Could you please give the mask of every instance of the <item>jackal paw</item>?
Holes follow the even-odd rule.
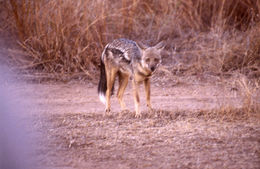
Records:
[[[142,116],[140,112],[135,114],[135,118],[141,118],[141,116]]]
[[[149,105],[147,105],[148,110],[150,113],[154,111],[154,109]]]
[[[110,115],[111,112],[110,109],[105,109],[104,116],[109,115]]]

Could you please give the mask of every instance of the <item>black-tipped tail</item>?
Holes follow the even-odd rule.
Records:
[[[106,96],[105,98],[106,94],[107,86],[107,81],[105,69],[105,66],[101,58],[100,74],[100,78],[98,86],[98,93],[100,101],[104,104],[106,103]]]

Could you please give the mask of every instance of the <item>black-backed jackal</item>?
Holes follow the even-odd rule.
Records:
[[[152,109],[150,101],[150,78],[160,64],[161,62],[161,52],[164,47],[163,42],[161,42],[156,45],[152,47],[148,47],[142,44],[138,44],[132,40],[124,39],[116,39],[110,43],[106,45],[106,46],[101,56],[101,60],[100,79],[98,87],[98,91],[99,97],[102,103],[106,105],[105,113],[109,113],[111,105],[110,104],[110,98],[114,88],[114,83],[117,76],[119,80],[119,85],[117,95],[122,111],[126,108],[124,101],[122,100],[125,89],[128,83],[129,77],[131,77],[133,86],[136,117],[140,116],[139,103],[139,86],[143,81],[145,88],[147,108]]]

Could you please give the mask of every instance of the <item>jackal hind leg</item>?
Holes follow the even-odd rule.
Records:
[[[125,90],[128,83],[129,75],[128,73],[119,72],[119,86],[117,94],[117,97],[119,101],[122,111],[126,110],[126,106],[123,100],[123,95]]]
[[[152,112],[152,108],[150,100],[150,95],[151,91],[150,86],[150,79],[145,79],[144,82],[145,91],[146,97],[146,104],[150,112],[151,110]]]
[[[133,79],[132,81],[133,87],[134,100],[135,104],[135,117],[139,117],[141,116],[139,107],[140,107],[139,91],[139,82],[137,82]]]
[[[106,107],[105,112],[106,114],[110,114],[111,103],[110,99],[112,94],[112,91],[116,76],[117,72],[117,69],[113,68],[109,68],[109,66],[106,70],[107,82],[106,100]]]

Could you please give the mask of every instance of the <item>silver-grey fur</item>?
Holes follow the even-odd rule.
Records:
[[[141,52],[140,48],[137,44],[137,43],[131,40],[126,39],[122,38],[121,38],[113,41],[106,46],[106,49],[116,49],[122,52],[125,58],[125,59],[129,60],[129,61],[133,59],[132,57],[134,57],[134,59],[140,60],[142,55]],[[103,60],[103,55],[102,58]]]
[[[128,82],[128,78],[132,79],[133,86],[136,116],[140,115],[139,105],[140,99],[139,101],[138,87],[140,83],[144,83],[145,87],[146,95],[147,107],[151,110],[150,95],[150,78],[159,66],[161,62],[161,52],[164,46],[163,41],[154,46],[150,47],[137,43],[131,40],[120,38],[122,39],[117,39],[106,45],[106,46],[101,56],[100,77],[98,88],[98,92],[100,100],[106,105],[106,112],[110,112],[110,97],[113,93],[115,79],[118,75],[119,79],[119,86],[117,94],[118,99],[122,109],[125,109],[125,104],[122,99],[125,88]]]

